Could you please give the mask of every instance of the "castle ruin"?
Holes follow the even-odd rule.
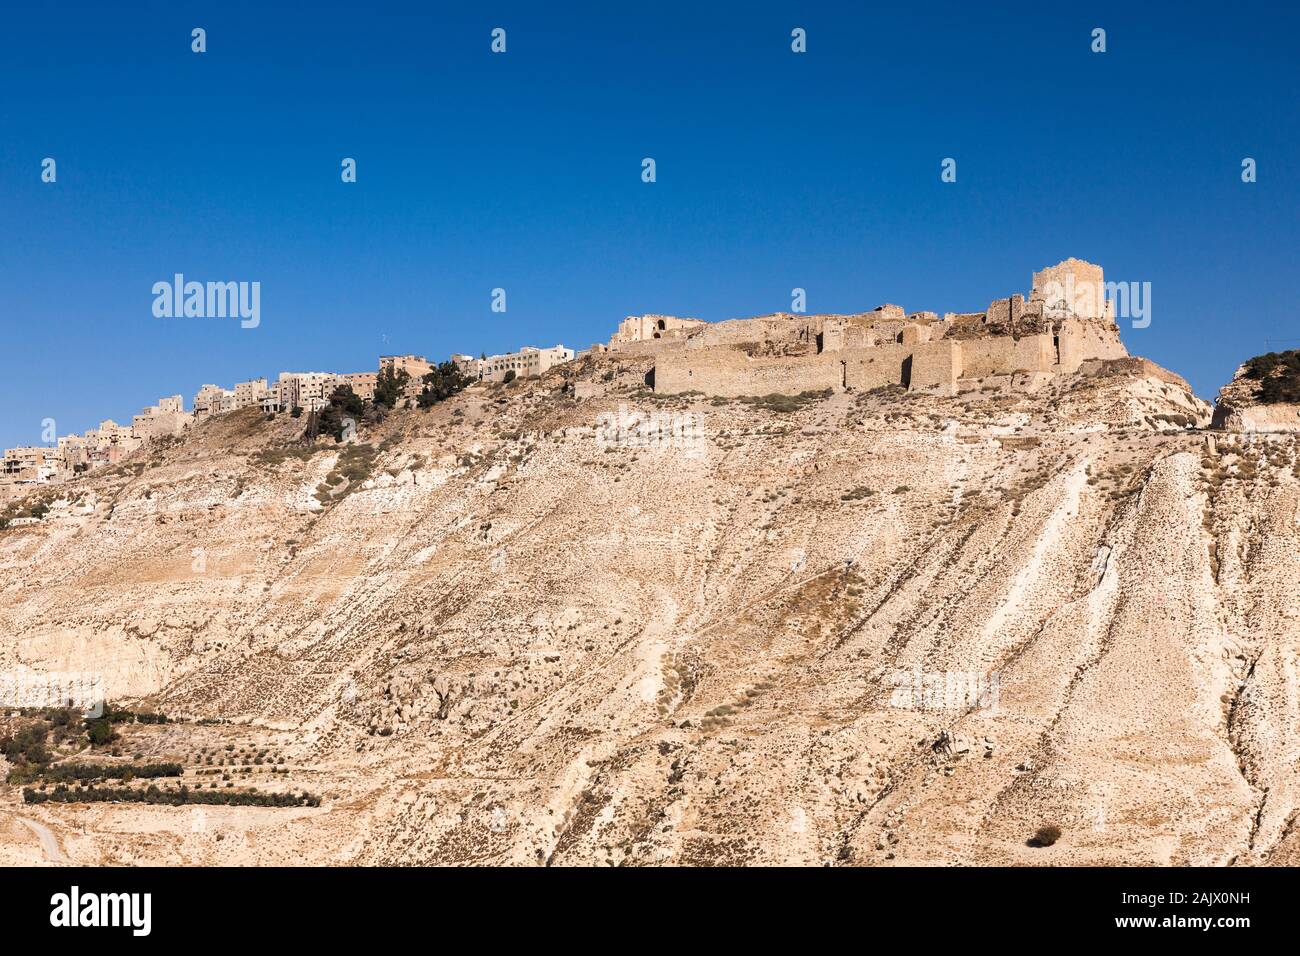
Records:
[[[1101,267],[1072,258],[1033,274],[1031,292],[993,301],[983,313],[906,313],[901,306],[885,304],[870,312],[847,315],[778,314],[717,322],[649,315],[625,319],[607,347],[610,353],[648,354],[654,357],[653,386],[658,393],[696,392],[725,397],[826,390],[868,390],[891,385],[949,395],[992,379],[1032,390],[1057,375],[1077,371],[1086,360],[1127,358],[1104,286]]]

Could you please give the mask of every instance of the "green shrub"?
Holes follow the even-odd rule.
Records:
[[[103,746],[117,738],[111,723],[106,717],[87,721],[86,727],[88,737],[92,746]]]
[[[1280,352],[1271,352],[1248,360],[1245,369],[1246,377],[1259,382],[1258,399],[1265,403],[1300,403],[1300,349]]]

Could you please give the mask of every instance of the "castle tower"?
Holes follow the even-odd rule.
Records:
[[[1102,267],[1074,258],[1070,258],[1033,274],[1030,301],[1043,301],[1045,315],[1057,318],[1074,316],[1085,319],[1104,320],[1113,323],[1113,311],[1106,297]]]

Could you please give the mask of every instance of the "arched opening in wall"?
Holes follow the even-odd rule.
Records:
[[[906,388],[910,388],[910,380],[912,372],[912,356],[909,355],[903,360],[901,368],[901,385]]]
[[[1061,361],[1060,348],[1060,338],[1059,334],[1053,334],[1054,364],[1060,365]]]
[[[655,369],[651,368],[645,375],[643,380],[645,385],[650,388],[653,389],[655,385]]]
[[[661,337],[660,333],[657,331],[653,333],[653,338],[656,339],[662,338]]]
[[[666,324],[665,320],[660,319],[657,323],[657,328],[661,331],[666,330]]]

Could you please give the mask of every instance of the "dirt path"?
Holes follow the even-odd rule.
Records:
[[[26,818],[18,817],[18,821],[28,828],[38,837],[45,857],[47,861],[56,864],[67,864],[71,862],[64,854],[54,833],[46,826]]]

